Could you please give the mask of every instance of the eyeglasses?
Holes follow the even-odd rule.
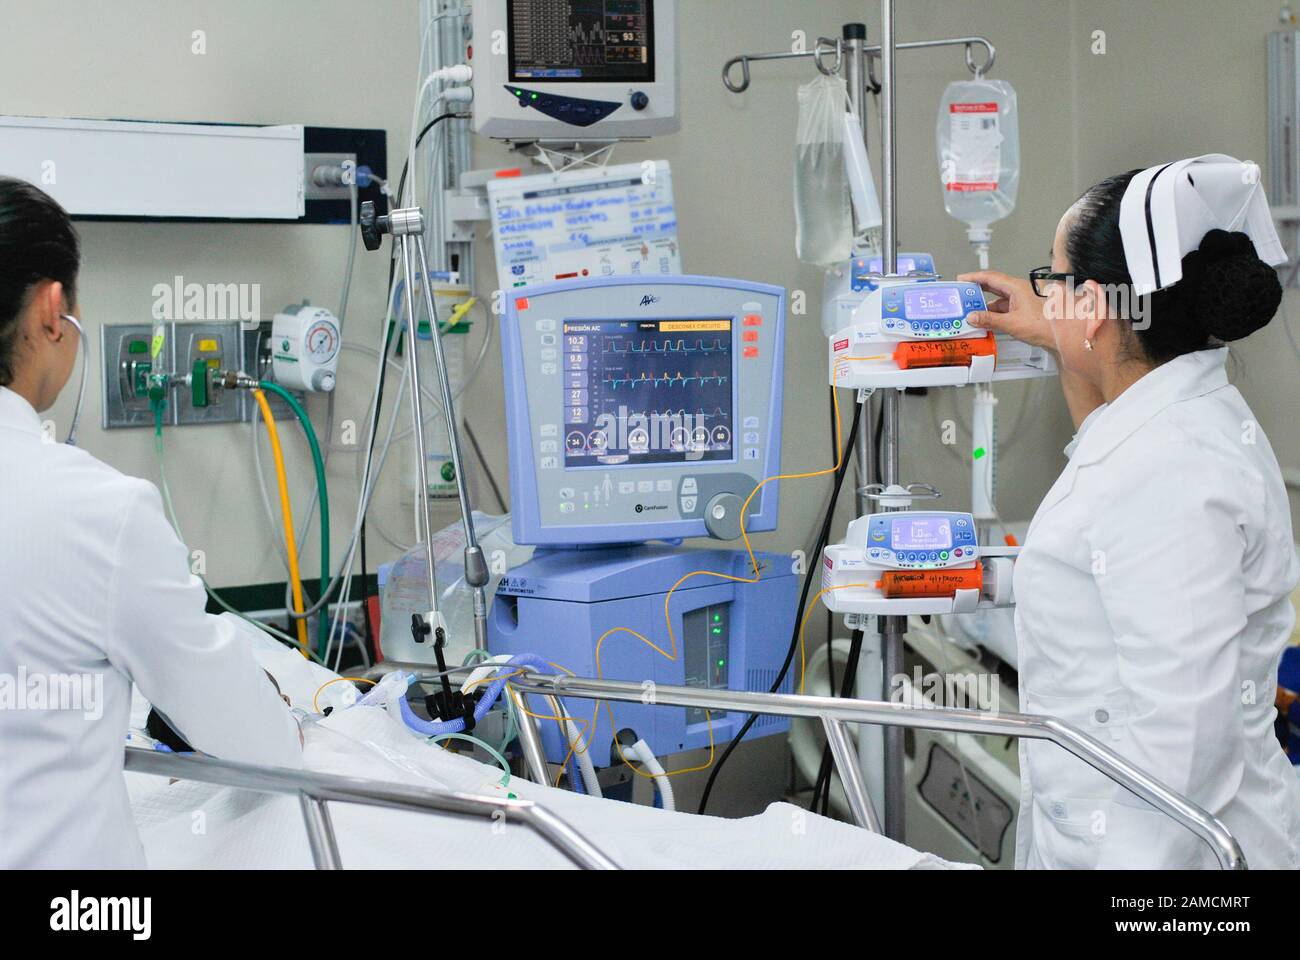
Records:
[[[1047,295],[1043,285],[1052,282],[1064,282],[1074,279],[1074,274],[1054,272],[1050,265],[1032,269],[1028,275],[1034,292],[1039,297],[1044,299]]]

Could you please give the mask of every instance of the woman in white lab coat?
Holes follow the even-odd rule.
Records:
[[[187,552],[165,520],[158,490],[145,480],[127,477],[74,446],[53,442],[39,415],[53,405],[75,365],[81,336],[76,293],[80,244],[67,215],[53,199],[26,182],[0,177],[0,867],[103,868],[145,865],[122,774],[133,682],[195,748],[230,760],[286,766],[302,764],[297,723],[254,658],[246,628],[236,620],[206,615],[204,588],[189,572]]]
[[[1021,710],[1070,721],[1219,818],[1237,838],[1251,867],[1300,868],[1300,788],[1273,732],[1278,661],[1296,620],[1288,596],[1300,579],[1287,496],[1276,458],[1248,405],[1226,375],[1227,344],[1264,327],[1278,308],[1282,291],[1271,265],[1281,258],[1263,196],[1247,165],[1213,156],[1114,177],[1090,189],[1060,220],[1050,265],[1024,281],[991,271],[967,276],[1001,298],[973,323],[1053,350],[1076,433],[1065,469],[1036,511],[1015,571]],[[1183,868],[1216,866],[1212,851],[1200,839],[1055,745],[1022,741],[1017,866],[1044,868]],[[1278,399],[1295,408],[1295,392]]]

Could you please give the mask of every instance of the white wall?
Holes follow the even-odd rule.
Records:
[[[262,2],[255,0],[96,3],[91,0],[0,0],[0,83],[7,113],[35,115],[387,128],[391,152],[404,150],[420,44],[416,3]],[[154,285],[181,274],[188,282],[259,283],[264,316],[305,297],[336,310],[348,233],[342,226],[80,223],[85,258],[79,297],[97,357],[100,324],[150,322]],[[211,581],[220,586],[284,580],[283,564],[272,548],[248,463],[249,427],[233,424],[167,431],[170,480],[174,488],[181,525],[192,548],[205,550]],[[157,474],[148,430],[100,431],[100,376],[94,364],[80,445],[125,472],[153,479]],[[374,345],[384,304],[387,260],[359,252],[346,339]],[[354,456],[336,455],[330,464],[337,564],[355,503]],[[361,421],[374,369],[370,360],[344,355],[339,415]],[[292,455],[289,469],[296,501],[304,510],[313,486],[311,460],[295,426],[287,424],[283,434]],[[74,390],[68,390],[52,414],[61,426],[70,418]],[[304,551],[304,576],[317,576],[315,533]],[[378,506],[392,528],[400,526],[394,496]],[[206,53],[192,53],[194,30],[206,32]]]

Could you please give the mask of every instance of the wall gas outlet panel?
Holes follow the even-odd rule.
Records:
[[[159,361],[166,373],[178,376],[190,375],[191,384],[177,384],[170,390],[163,424],[173,426],[207,423],[236,423],[247,419],[246,404],[253,402],[240,391],[215,389],[212,382],[217,370],[243,370],[244,362],[243,336],[239,321],[194,323],[176,322],[165,324],[166,340]],[[101,335],[102,408],[101,425],[104,430],[137,427],[153,427],[154,420],[148,397],[148,379],[154,373],[151,346],[155,324],[104,325]]]
[[[246,391],[214,388],[212,381],[219,371],[243,369],[242,336],[239,321],[207,322],[173,323],[170,328],[178,374],[190,374],[190,386],[178,386],[172,390],[170,405],[175,409],[177,425],[241,422],[245,418],[243,407],[246,402],[252,402]]]
[[[148,379],[152,372],[151,346],[154,324],[104,325],[100,334],[102,383],[101,425],[104,430],[131,427],[153,427],[153,417],[148,398]],[[174,369],[172,342],[169,337],[160,360],[169,369]],[[174,423],[174,412],[170,404],[164,418],[166,423]]]

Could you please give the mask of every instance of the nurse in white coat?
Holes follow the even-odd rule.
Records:
[[[78,241],[66,213],[46,194],[21,181],[0,177],[0,867],[119,868],[145,865],[123,778],[123,759],[133,681],[196,749],[230,760],[285,766],[301,766],[301,744],[296,722],[255,660],[246,628],[236,620],[206,615],[204,588],[189,572],[187,551],[169,527],[155,486],[123,475],[76,447],[51,441],[38,414],[52,406],[75,365],[80,337],[75,290],[79,261]]]
[[[1288,597],[1300,578],[1286,493],[1278,462],[1251,409],[1227,379],[1225,344],[1265,326],[1278,308],[1282,291],[1272,266],[1283,258],[1253,166],[1216,155],[1112,177],[1091,189],[1063,216],[1055,236],[1051,267],[1035,271],[1028,282],[990,271],[967,276],[1002,298],[973,322],[1055,351],[1077,436],[1066,449],[1067,465],[1035,514],[1015,571],[1021,710],[1059,717],[1081,728],[1222,820],[1239,841],[1250,866],[1300,868],[1300,787],[1273,731],[1277,669],[1296,617]],[[1217,865],[1204,842],[1053,744],[1022,742],[1017,866],[1042,868],[1191,868]]]

